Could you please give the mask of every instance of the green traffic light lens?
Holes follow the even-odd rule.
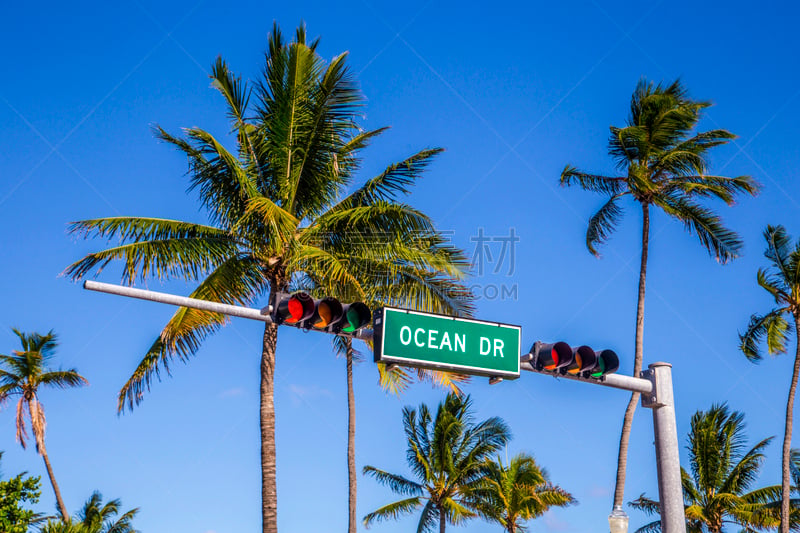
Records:
[[[357,302],[349,306],[345,315],[346,325],[342,328],[342,332],[347,333],[352,333],[362,327],[366,326],[369,322],[370,316],[369,309],[363,303]]]
[[[600,358],[597,363],[597,368],[596,366],[595,371],[590,374],[592,378],[598,378],[603,376],[604,375],[606,366],[603,358]]]
[[[597,365],[590,375],[592,378],[600,378],[608,374],[616,372],[619,368],[619,359],[616,353],[612,350],[607,349],[600,352],[598,355]]]

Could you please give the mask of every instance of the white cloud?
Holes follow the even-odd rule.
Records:
[[[244,389],[240,387],[233,388],[223,391],[218,394],[218,398],[227,398],[240,396],[244,393]],[[213,531],[209,533],[217,533]],[[205,532],[208,533],[210,532]]]
[[[305,386],[297,384],[289,384],[289,390],[294,394],[292,402],[295,407],[299,406],[304,401],[309,401],[315,398],[324,397],[333,398],[334,396],[332,392],[316,385]]]
[[[607,486],[593,485],[589,492],[590,496],[594,498],[604,498],[610,496],[612,493],[611,488]]]
[[[556,532],[564,532],[570,530],[570,526],[568,522],[561,520],[554,515],[550,510],[543,515],[543,519],[545,527],[547,531]]]

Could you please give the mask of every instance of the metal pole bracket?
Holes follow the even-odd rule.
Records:
[[[641,396],[641,401],[642,407],[653,409],[661,407],[665,404],[659,401],[659,385],[656,378],[656,373],[651,369],[640,371],[640,377],[649,381],[653,384],[652,393],[643,393]]]

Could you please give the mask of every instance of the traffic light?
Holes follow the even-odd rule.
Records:
[[[277,295],[276,302],[273,308],[272,317],[274,323],[290,325],[305,329],[312,329],[337,334],[352,334],[364,327],[369,323],[371,315],[369,308],[361,302],[356,302],[349,304],[343,304],[335,298],[329,297],[316,300],[306,293],[298,292],[293,294],[281,293]]]
[[[619,367],[619,359],[615,352],[607,349],[598,352],[587,346],[572,348],[566,342],[546,343],[536,341],[530,351],[530,361],[535,370],[552,372],[559,374],[568,374],[582,377],[601,378],[606,375],[617,371]]]

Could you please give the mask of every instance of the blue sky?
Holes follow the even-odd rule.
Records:
[[[261,325],[238,319],[208,341],[189,365],[178,364],[133,413],[116,416],[116,394],[173,310],[165,306],[91,293],[58,276],[64,267],[104,243],[77,241],[65,234],[69,220],[123,214],[205,221],[194,195],[186,193],[185,161],[151,137],[150,126],[156,122],[170,131],[197,125],[223,137],[227,131],[223,103],[206,78],[212,61],[220,54],[245,78],[257,78],[273,19],[289,34],[304,19],[311,35],[322,35],[321,53],[329,58],[346,50],[368,101],[364,127],[393,127],[366,153],[363,180],[423,147],[447,148],[415,190],[410,202],[429,213],[471,255],[476,235],[519,236],[513,264],[494,241],[492,263],[474,277],[480,319],[522,324],[524,347],[539,339],[614,348],[622,357],[622,371],[631,372],[640,215],[633,205],[599,261],[585,251],[585,223],[602,200],[589,193],[557,187],[558,175],[566,163],[602,173],[615,170],[605,151],[608,126],[624,121],[631,91],[642,75],[655,80],[681,78],[694,96],[714,101],[701,128],[728,128],[740,137],[713,155],[715,173],[753,176],[765,186],[759,197],[719,211],[746,242],[744,257],[726,266],[718,265],[677,222],[654,215],[646,313],[645,362],[673,362],[680,439],[683,444],[691,414],[721,400],[746,413],[751,441],[781,433],[791,362],[787,356],[751,366],[737,350],[737,334],[752,312],[767,309],[771,301],[755,283],[755,270],[763,264],[761,232],[767,223],[781,223],[800,237],[799,150],[794,136],[800,108],[797,7],[788,3],[692,2],[560,2],[481,5],[451,2],[237,3],[142,1],[123,6],[112,3],[13,3],[0,22],[7,74],[0,90],[0,287],[0,354],[18,347],[11,326],[28,331],[56,330],[61,339],[60,362],[78,368],[92,383],[87,389],[42,393],[48,416],[48,449],[69,510],[76,510],[94,489],[141,510],[136,526],[147,533],[174,531],[230,533],[256,530],[259,524],[258,364]],[[626,393],[525,374],[519,380],[492,386],[478,378],[468,387],[480,417],[504,416],[516,435],[507,453],[532,452],[557,482],[577,496],[580,506],[551,513],[535,524],[535,530],[557,532],[604,531],[610,506],[619,429]],[[346,410],[344,360],[334,358],[325,335],[281,330],[276,373],[279,521],[283,533],[346,529]],[[402,405],[439,402],[444,393],[418,384],[398,399],[378,389],[374,365],[367,360],[356,368],[357,463],[406,473],[400,413]],[[639,408],[632,437],[626,500],[656,492],[651,413]],[[8,403],[0,414],[0,446],[6,475],[23,470],[45,476],[40,457],[14,443],[13,410]],[[359,474],[359,517],[392,500],[391,492]],[[779,445],[772,444],[761,482],[779,482]],[[410,530],[417,523],[413,518],[372,528],[386,533]],[[187,294],[191,286],[150,282],[148,288]],[[50,487],[44,479],[41,508],[54,509]],[[113,283],[120,278],[112,267],[98,278]],[[517,297],[488,298],[503,286]],[[462,531],[487,531],[486,525],[476,521]],[[630,510],[634,527],[646,519]]]

